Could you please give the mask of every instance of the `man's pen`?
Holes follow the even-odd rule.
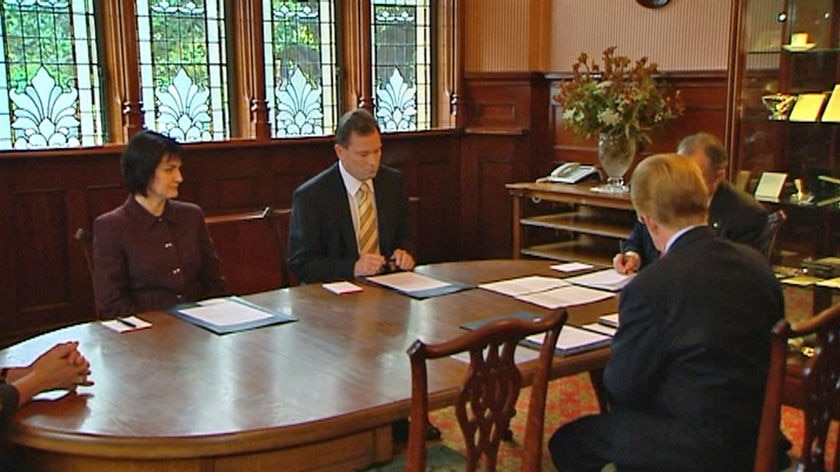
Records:
[[[122,324],[131,328],[135,328],[138,326],[132,322],[127,320],[119,317],[115,319]]]

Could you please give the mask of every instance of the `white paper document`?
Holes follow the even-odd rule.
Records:
[[[571,285],[547,291],[517,296],[516,298],[520,300],[538,305],[549,309],[553,309],[589,303],[613,297],[614,293],[578,286]]]
[[[610,336],[614,336],[617,330],[617,328],[609,326],[604,325],[600,323],[590,323],[581,326],[582,328],[587,330],[592,331]]]
[[[436,289],[446,287],[452,284],[444,282],[413,272],[395,272],[395,273],[367,278],[369,280],[397,290],[409,293]]]
[[[609,345],[611,341],[611,337],[607,335],[597,333],[573,326],[565,325],[562,329],[558,338],[556,346],[556,350],[564,354],[569,354],[602,347]],[[527,342],[536,346],[541,346],[544,338],[543,332],[526,337]]]
[[[763,172],[760,179],[757,187],[754,193],[756,200],[772,202],[778,202],[782,190],[787,177],[787,173],[771,172]]]
[[[196,307],[181,309],[180,312],[196,319],[219,326],[227,326],[250,322],[272,317],[272,314],[232,300],[224,299],[214,299],[201,302]]]
[[[603,325],[615,328],[619,327],[619,313],[612,313],[610,314],[603,315],[599,318],[598,322]]]
[[[569,282],[576,285],[580,285],[588,287],[613,291],[619,291],[633,278],[634,274],[625,275],[620,274],[612,268],[565,279]]]
[[[102,325],[108,328],[121,333],[126,332],[139,330],[152,327],[152,324],[136,316],[132,315],[132,316],[118,318],[101,322]]]
[[[569,283],[559,278],[540,276],[535,276],[537,275],[499,281],[490,283],[480,284],[479,287],[488,290],[510,296],[516,296],[549,290],[569,285]]]
[[[570,262],[568,263],[552,265],[551,264],[550,268],[561,272],[572,272],[582,270],[589,269],[593,267],[592,265],[579,262]]]
[[[361,292],[364,289],[350,282],[343,281],[341,282],[325,283],[321,286],[327,290],[338,295]]]
[[[519,347],[514,351],[514,363],[519,364],[530,361],[535,360],[539,358],[539,351],[532,349],[530,349]],[[470,352],[462,352],[451,356],[453,358],[462,362],[469,363],[470,361]]]

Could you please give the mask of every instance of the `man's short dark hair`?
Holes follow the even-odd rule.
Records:
[[[351,135],[354,133],[360,136],[366,136],[376,132],[380,132],[378,124],[376,120],[367,109],[359,108],[346,113],[340,118],[335,135],[335,142],[340,145],[346,148],[348,146]]]
[[[701,132],[696,134],[689,136],[680,141],[678,148],[678,153],[682,155],[693,155],[697,150],[702,150],[703,154],[708,158],[711,169],[726,169],[728,162],[728,153],[720,140],[710,133]]]
[[[154,175],[156,168],[165,155],[170,159],[174,158],[180,160],[183,152],[182,147],[172,138],[151,130],[144,130],[135,134],[129,142],[121,157],[121,167],[125,185],[131,194],[139,194],[146,196],[148,186]]]

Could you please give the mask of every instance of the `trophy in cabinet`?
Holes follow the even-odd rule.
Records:
[[[796,100],[796,95],[792,95],[780,93],[775,93],[762,96],[762,102],[764,105],[771,113],[768,118],[771,120],[783,121],[788,119],[788,115],[791,110],[793,105]]]

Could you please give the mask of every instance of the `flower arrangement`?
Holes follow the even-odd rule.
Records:
[[[602,67],[593,61],[589,64],[587,53],[581,53],[573,67],[573,79],[564,83],[555,99],[564,105],[563,118],[565,125],[577,135],[587,139],[599,133],[622,134],[627,138],[650,143],[650,133],[664,125],[667,121],[682,115],[684,107],[679,91],[673,91],[657,81],[657,64],[649,62],[647,57],[640,58],[631,68],[631,61],[628,57],[616,55],[614,46],[604,50],[602,54]]]

